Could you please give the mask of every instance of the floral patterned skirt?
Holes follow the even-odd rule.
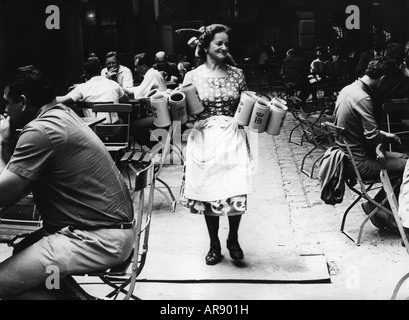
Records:
[[[204,202],[196,200],[188,200],[188,207],[190,208],[190,212],[194,214],[201,214],[211,216],[234,216],[244,214],[247,208],[247,195],[241,195],[227,199],[208,202]]]

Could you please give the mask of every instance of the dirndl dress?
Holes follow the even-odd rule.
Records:
[[[205,108],[203,112],[197,116],[197,121],[188,138],[186,153],[184,184],[184,196],[191,213],[202,214],[214,216],[230,216],[243,214],[247,208],[247,194],[251,193],[252,189],[251,181],[252,167],[251,155],[246,131],[232,120],[240,100],[241,93],[248,89],[242,69],[227,65],[227,75],[222,77],[210,76],[204,64],[185,74],[184,83],[192,83],[196,86],[200,98]]]
[[[234,122],[232,117],[222,116],[214,116],[207,119],[198,121],[189,136],[186,151],[185,185],[184,194],[187,199],[191,213],[202,214],[214,216],[231,216],[243,214],[247,208],[247,194],[252,193],[252,175],[251,154],[245,130]]]

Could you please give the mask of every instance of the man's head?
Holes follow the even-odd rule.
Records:
[[[95,76],[99,76],[100,74],[100,64],[98,59],[94,58],[89,58],[84,64],[84,70],[88,79],[89,79]]]
[[[139,75],[143,75],[152,67],[154,60],[153,62],[153,57],[148,53],[143,53],[139,54],[134,57],[134,62],[135,70]]]
[[[118,69],[119,67],[119,58],[117,53],[115,52],[108,52],[106,55],[105,60],[105,64],[108,70],[114,68]]]
[[[51,86],[49,79],[44,75],[42,71],[32,66],[26,66],[18,69],[9,81],[4,90],[4,99],[6,103],[6,112],[10,117],[11,123],[17,127],[21,127],[25,125],[33,119],[40,108],[47,104],[52,103],[55,99],[55,94]]]
[[[369,85],[374,88],[374,89],[378,87],[384,77],[396,74],[397,66],[394,60],[388,57],[382,56],[373,59],[368,65],[367,69],[366,69],[364,78],[366,77],[367,80],[369,80]]]
[[[316,55],[319,59],[320,58],[324,57],[325,52],[325,48],[323,46],[319,46],[317,47],[316,48]]]
[[[389,43],[385,50],[385,55],[395,61],[395,62],[399,67],[401,65],[405,57],[405,49],[400,44],[396,43]]]
[[[155,58],[156,61],[159,66],[161,65],[165,65],[167,62],[167,57],[165,52],[164,51],[160,51],[156,53]]]

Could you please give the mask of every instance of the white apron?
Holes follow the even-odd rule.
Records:
[[[207,119],[198,121],[195,125],[188,139],[186,152],[185,195],[187,199],[202,201],[206,202],[227,199],[236,196],[248,194],[252,192],[252,183],[251,179],[252,171],[252,164],[250,150],[247,141],[247,136],[245,130],[239,128],[237,124],[233,122],[233,118],[225,116],[214,116]]]

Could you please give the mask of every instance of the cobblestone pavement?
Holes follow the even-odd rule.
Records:
[[[318,167],[312,180],[300,171],[302,157],[312,146],[307,141],[302,146],[289,142],[289,133],[296,123],[294,118],[288,113],[281,135],[274,137],[265,134],[259,135],[258,156],[258,168],[253,180],[254,188],[253,193],[249,197],[249,209],[243,218],[240,230],[240,239],[245,252],[253,251],[260,254],[270,254],[277,257],[291,254],[300,255],[325,255],[331,279],[331,284],[276,284],[230,285],[204,284],[197,286],[181,287],[175,284],[166,286],[162,284],[140,285],[140,294],[148,299],[293,299],[357,299],[379,300],[390,299],[396,284],[409,270],[407,252],[401,247],[399,235],[380,232],[369,223],[365,227],[361,246],[354,245],[340,230],[342,214],[353,200],[353,193],[346,189],[343,203],[333,206],[324,204],[320,197],[320,185],[317,177]],[[187,228],[194,228],[195,239],[185,240],[177,250],[183,250],[183,246],[194,246],[199,256],[204,257],[207,251],[207,236],[203,221],[179,207],[172,216],[156,207],[162,214],[155,216],[153,222],[153,232],[164,234],[169,232],[173,235],[166,240],[170,241],[178,237],[189,237],[189,231],[172,233],[169,226],[185,222]],[[349,214],[346,228],[352,234],[357,235],[358,229],[365,216],[358,204]],[[178,193],[182,171],[179,166],[170,166],[163,172],[164,179],[170,183],[174,193]],[[306,162],[306,169],[310,170],[312,163],[323,151],[314,152]],[[294,132],[292,141],[300,141],[300,130]],[[225,236],[227,232],[226,226],[222,224],[221,234]],[[152,242],[157,241],[152,233]],[[161,242],[167,242],[162,237]]]
[[[275,151],[279,162],[286,198],[290,209],[291,223],[296,240],[297,251],[301,254],[325,254],[330,271],[332,284],[326,290],[315,286],[313,291],[317,298],[342,299],[390,299],[395,286],[399,279],[409,271],[407,253],[401,245],[399,235],[385,232],[381,232],[369,223],[365,226],[361,246],[355,246],[340,230],[342,215],[354,198],[354,194],[350,190],[346,190],[343,203],[333,206],[324,204],[320,197],[320,185],[317,177],[318,167],[313,179],[300,172],[301,163],[303,155],[311,148],[311,144],[305,143],[301,146],[288,142],[289,134],[296,122],[292,117],[288,116],[284,129],[280,136],[274,138]],[[357,235],[359,227],[365,216],[357,204],[349,214],[346,228],[352,235]],[[323,151],[317,151],[306,162],[307,171],[311,168],[312,163]],[[296,131],[299,139],[301,131]],[[293,140],[297,141],[297,135]]]

